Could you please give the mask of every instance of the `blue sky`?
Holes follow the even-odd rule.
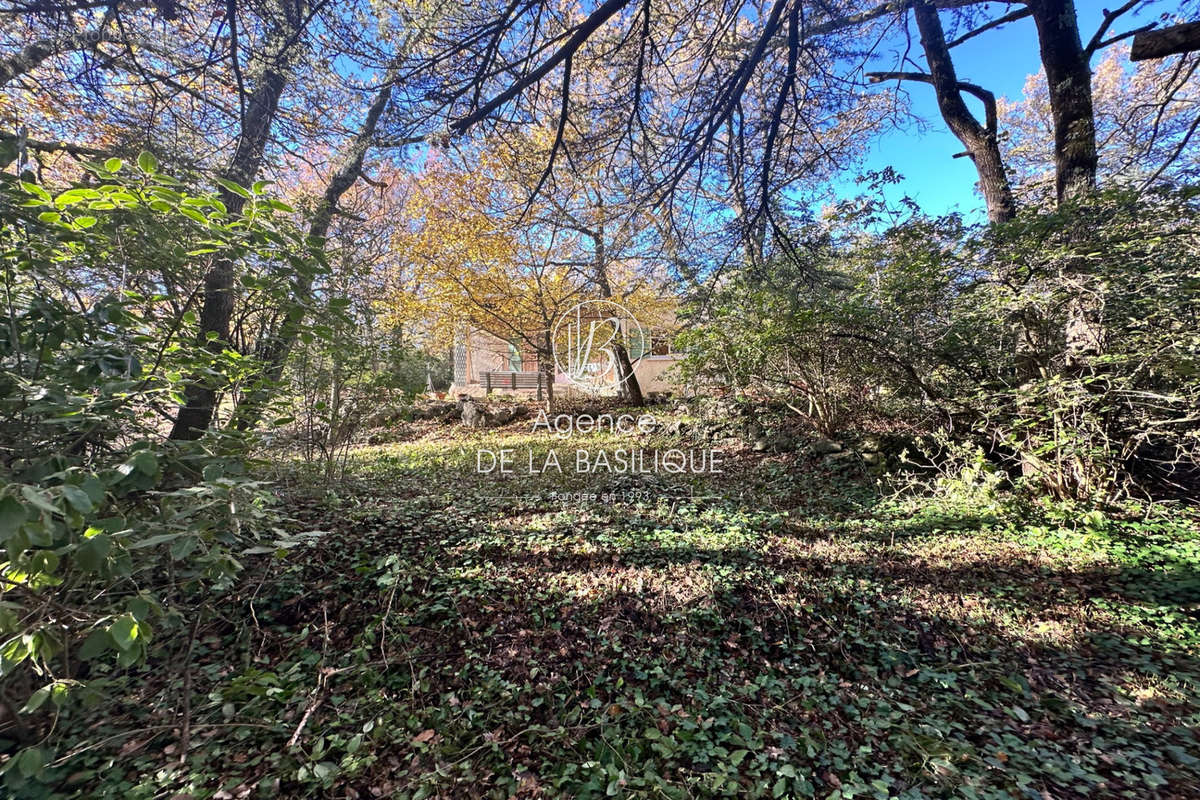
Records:
[[[904,182],[886,192],[889,198],[897,199],[906,194],[916,200],[927,213],[936,214],[959,211],[973,221],[983,221],[985,217],[982,199],[975,188],[977,176],[970,158],[951,158],[963,150],[961,143],[948,131],[940,116],[932,87],[910,83],[904,86],[911,99],[912,110],[923,122],[910,122],[906,129],[889,132],[876,142],[866,160],[865,169],[880,170],[890,165],[905,177]],[[1020,97],[1027,76],[1041,70],[1034,21],[1025,18],[979,36],[953,49],[959,79],[979,84],[1000,96],[1016,99]],[[1082,38],[1085,44],[1102,21],[1102,8],[1120,4],[1113,0],[1076,0]],[[1112,31],[1119,32],[1148,23],[1161,14],[1178,12],[1179,3],[1174,0],[1164,0],[1150,6],[1150,13],[1139,16],[1125,15],[1114,24]],[[851,180],[837,189],[840,196],[850,196],[860,191]],[[982,118],[979,102],[968,97],[968,105]],[[1002,16],[1004,5],[993,5],[991,17]],[[891,65],[876,64],[871,68],[892,69]],[[913,43],[920,42],[913,25]]]

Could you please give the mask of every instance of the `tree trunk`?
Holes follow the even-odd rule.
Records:
[[[640,407],[646,404],[636,375],[621,336],[619,331],[618,336],[614,339],[613,352],[617,362],[619,393],[631,406]],[[607,255],[604,240],[604,227],[602,222],[594,239],[595,248],[594,279],[601,299],[612,299],[612,289],[607,277],[606,260]]]
[[[621,384],[623,397],[630,405],[640,407],[646,404],[630,358],[624,344],[618,343],[614,347],[614,351],[620,372],[623,377]]]
[[[1016,205],[998,146],[994,101],[989,94],[972,87],[988,106],[987,125],[981,125],[968,108],[962,96],[963,86],[958,79],[945,39],[944,33],[936,8],[926,0],[916,0],[913,9],[929,69],[928,79],[934,88],[940,111],[949,128],[965,146],[976,167],[991,223],[1007,222],[1015,216]]]
[[[241,186],[249,186],[259,173],[280,101],[298,52],[300,36],[306,17],[302,2],[283,4],[282,17],[269,39],[279,44],[265,57],[254,88],[247,98],[243,109],[239,139],[232,158],[222,177]],[[199,343],[216,355],[227,347],[234,304],[235,263],[229,259],[222,259],[211,267],[205,278],[199,325]],[[173,440],[190,440],[199,438],[212,422],[215,411],[218,387],[196,376],[185,389],[184,404],[179,411],[170,435]],[[245,205],[245,197],[222,188],[219,194],[231,217],[239,215]],[[232,58],[237,58],[237,39],[231,18],[230,48]]]
[[[356,183],[379,120],[388,103],[391,93],[391,84],[381,88],[372,102],[362,126],[351,142],[325,190],[310,222],[309,237],[315,248],[323,249],[337,205],[343,195]],[[258,422],[270,392],[270,386],[279,381],[288,357],[300,332],[303,316],[284,315],[278,331],[265,331],[256,353],[263,366],[262,383],[254,388],[236,412],[234,425],[240,430],[250,429]],[[310,274],[301,277],[297,284],[295,300],[302,312],[311,292],[314,275]]]
[[[1059,203],[1080,199],[1095,189],[1098,163],[1089,55],[1082,46],[1074,0],[1030,0],[1029,5],[1038,30],[1041,58],[1047,81],[1055,136],[1056,196]],[[1079,260],[1069,260],[1061,266],[1060,280],[1075,286],[1075,291],[1067,304],[1064,330],[1065,348],[1064,359],[1068,372],[1074,373],[1085,367],[1089,358],[1103,351],[1103,291],[1088,277],[1086,264]],[[1080,231],[1080,237],[1087,237],[1086,231]]]
[[[545,398],[547,414],[553,415],[556,410],[556,403],[554,393],[554,380],[556,371],[550,332],[548,330],[544,335],[542,345],[538,350],[538,364],[545,386]]]
[[[264,70],[257,86],[248,99],[242,130],[233,158],[223,177],[241,186],[249,185],[260,170],[270,132],[287,79],[286,66],[277,62]],[[227,347],[234,304],[233,290],[235,275],[235,263],[227,257],[215,262],[205,277],[203,299],[199,317],[200,343],[216,356]],[[176,440],[198,439],[213,420],[218,389],[200,378],[196,378],[185,388],[185,403],[178,413],[169,438]],[[231,217],[239,215],[245,204],[245,198],[222,187],[220,196]]]
[[[1042,64],[1046,75],[1054,127],[1056,172],[1056,192],[1059,202],[1079,197],[1095,188],[1098,159],[1097,155],[1089,57],[1081,43],[1074,0],[1029,0],[1028,5],[1037,26]]]

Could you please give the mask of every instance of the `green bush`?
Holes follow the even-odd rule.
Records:
[[[972,254],[986,253],[992,261],[995,288],[990,298],[1021,338],[1004,381],[984,386],[979,407],[984,413],[980,425],[1021,454],[1023,473],[1060,498],[1112,500],[1123,494],[1200,493],[1200,325],[1200,193],[1190,188],[1141,195],[1113,191],[1051,213],[1029,213],[976,244]],[[1083,326],[1094,345],[1083,347],[1071,344],[1072,335]]]
[[[91,167],[89,182],[53,194],[37,184],[6,179],[0,186],[0,262],[3,310],[0,328],[0,685],[4,704],[32,740],[48,711],[142,660],[157,628],[181,625],[197,606],[231,584],[243,554],[289,546],[268,488],[248,476],[242,456],[246,443],[236,434],[218,432],[198,442],[174,443],[164,436],[187,380],[204,380],[227,388],[256,375],[256,364],[229,348],[215,354],[199,335],[194,309],[206,264],[212,259],[229,258],[280,303],[288,291],[285,276],[313,264],[308,248],[289,220],[291,209],[264,194],[262,186],[234,190],[251,196],[244,213],[234,218],[214,194],[191,191],[179,181],[158,173],[153,157],[144,153],[134,169],[114,159]],[[43,746],[27,748],[2,766],[10,788],[37,776],[51,753]]]
[[[695,378],[774,392],[827,436],[880,419],[975,439],[1039,490],[1063,499],[1113,500],[1129,494],[1197,493],[1200,482],[1200,247],[1196,189],[1181,189],[1140,196],[1112,191],[1053,212],[1030,211],[1004,226],[968,229],[955,218],[912,218],[883,230],[869,206],[847,206],[825,223],[800,228],[795,237],[804,245],[730,277],[703,299],[697,325],[683,336],[685,372]]]

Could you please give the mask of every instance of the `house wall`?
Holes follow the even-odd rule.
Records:
[[[468,384],[482,381],[482,374],[487,371],[504,372],[511,370],[509,342],[484,331],[473,331],[467,338],[467,365],[466,374]],[[536,353],[530,351],[528,347],[522,347],[520,372],[534,372],[538,369]]]
[[[486,371],[500,371],[509,370],[508,362],[509,348],[508,343],[497,337],[482,331],[472,331],[468,338],[468,365],[467,374],[469,383],[478,383],[481,379],[482,373]]]
[[[458,380],[450,387],[451,395],[466,394],[474,396],[483,396],[486,392],[483,375],[486,372],[507,372],[511,369],[509,344],[506,340],[481,330],[473,330],[466,336],[465,347],[465,383]],[[521,372],[537,372],[537,360],[535,354],[523,350]],[[521,396],[530,396],[536,394],[535,390],[514,390],[495,387],[492,392],[500,394],[513,394]]]
[[[637,378],[639,386],[644,394],[652,392],[671,392],[679,390],[679,385],[668,376],[668,371],[678,362],[679,357],[674,354],[664,356],[645,356],[634,365],[634,373]]]
[[[466,384],[457,382],[451,388],[451,394],[485,395],[486,391],[483,381],[483,372],[506,372],[510,370],[508,342],[484,331],[474,330],[466,338],[465,370]],[[634,371],[643,394],[678,392],[681,387],[669,377],[669,371],[681,358],[675,354],[662,356],[647,355],[634,364]],[[555,391],[572,395],[582,392],[570,384],[563,373],[555,371]],[[537,390],[529,389],[514,390],[495,387],[492,392],[504,395],[534,396]],[[528,353],[523,353],[522,371],[537,371],[536,359]]]

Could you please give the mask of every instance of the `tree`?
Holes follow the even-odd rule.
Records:
[[[93,155],[149,146],[166,162],[213,170],[226,210],[235,217],[245,200],[245,190],[261,178],[293,174],[314,151],[332,153],[331,177],[312,220],[312,235],[322,240],[340,196],[360,176],[362,162],[391,87],[386,75],[357,131],[350,129],[344,145],[337,137],[346,126],[338,112],[357,94],[344,88],[333,67],[335,53],[351,51],[365,62],[382,54],[376,33],[353,24],[350,12],[332,14],[324,0],[272,0],[256,5],[229,3],[214,16],[190,13],[171,4],[115,3],[102,14],[71,4],[40,4],[28,18],[26,34],[36,40],[7,59],[2,74],[16,93],[36,100],[38,113],[18,122],[35,130],[5,139],[37,154],[57,169],[65,165],[54,154]],[[209,271],[200,309],[203,343],[215,352],[234,346],[232,325],[240,301],[230,265],[217,263]],[[197,379],[189,388],[173,429],[174,438],[195,438],[208,427],[222,389]],[[274,330],[249,347],[268,362],[267,377],[278,374],[300,320],[285,319],[285,330]],[[396,46],[418,46],[424,22],[398,5],[384,3],[374,8],[381,27],[402,19],[411,31]],[[83,106],[99,129],[89,134],[74,127]],[[54,139],[83,134],[92,140],[87,146]],[[229,128],[239,131],[228,151],[221,148]],[[311,287],[298,275],[297,294],[304,296]],[[356,82],[370,71],[351,67]],[[297,70],[306,74],[305,83],[293,81]],[[438,3],[421,12],[436,17]],[[318,18],[322,35],[310,34]],[[152,27],[161,19],[164,31]],[[302,141],[305,152],[292,148]]]
[[[1159,60],[1141,62],[1131,69],[1127,64],[1128,49],[1121,46],[1111,48],[1096,66],[1092,80],[1097,134],[1098,178],[1100,185],[1147,188],[1156,184],[1186,181],[1196,175],[1196,159],[1185,157],[1200,116],[1191,110],[1200,99],[1193,78],[1200,63],[1200,56],[1192,55],[1169,61]],[[1020,99],[999,101],[1000,120],[1007,133],[1001,147],[1023,202],[1046,207],[1054,202],[1055,167],[1045,143],[1052,138],[1053,122],[1044,73],[1028,76]]]
[[[457,341],[477,329],[535,352],[546,384],[548,403],[553,404],[553,355],[549,332],[556,318],[576,301],[580,288],[571,269],[550,263],[542,244],[523,237],[502,216],[489,214],[489,209],[511,207],[511,198],[496,197],[501,188],[485,175],[493,174],[499,163],[494,153],[478,153],[475,169],[457,168],[439,154],[430,154],[420,175],[413,180],[401,212],[404,222],[395,235],[394,245],[404,257],[399,274],[387,281],[392,326],[413,325],[423,319],[434,327],[442,341]],[[554,240],[545,246],[553,250],[564,243]]]
[[[309,235],[315,246],[323,250],[340,201],[355,185],[363,174],[365,160],[374,142],[379,122],[393,94],[393,79],[390,73],[384,76],[383,83],[376,93],[359,128],[342,147],[338,158],[332,164],[333,170],[317,201],[309,219]],[[256,356],[265,366],[258,386],[242,404],[236,415],[235,424],[244,428],[253,426],[257,422],[268,394],[279,379],[302,326],[303,316],[296,312],[289,314],[276,314],[273,323],[264,329],[255,347]],[[427,8],[422,16],[412,15],[408,17],[409,26],[399,49],[403,53],[421,47],[429,27],[443,11],[447,0],[441,0]],[[309,300],[312,290],[312,279],[301,276],[295,283],[295,301],[291,309],[303,309]]]
[[[620,251],[605,252],[610,240],[602,228],[605,219],[589,207],[572,209],[551,203],[542,211],[527,207],[531,173],[540,145],[528,141],[501,143],[464,155],[462,165],[442,154],[432,152],[398,215],[403,221],[394,240],[397,250],[406,256],[402,269],[409,279],[392,289],[388,302],[401,310],[394,322],[400,324],[428,315],[445,338],[462,337],[468,330],[480,330],[534,353],[553,403],[554,347],[550,334],[557,321],[579,301],[606,296],[626,305],[635,315],[662,308],[659,285],[647,280],[642,263]]]
[[[238,99],[242,106],[240,133],[235,150],[220,179],[222,201],[232,216],[239,215],[248,196],[245,188],[255,181],[261,168],[272,127],[287,82],[290,69],[298,57],[299,42],[310,17],[310,9],[303,0],[284,0],[280,13],[274,20],[267,38],[271,45],[251,79],[252,90],[245,97],[240,82]],[[235,270],[232,260],[219,260],[207,271],[200,311],[200,334],[205,345],[216,352],[228,346],[235,299],[234,294]],[[197,376],[188,386],[171,432],[171,439],[194,439],[200,437],[212,422],[219,388]],[[233,58],[239,57],[235,48]]]
[[[1016,209],[1012,191],[999,148],[996,100],[992,93],[975,84],[963,82],[958,79],[936,8],[928,2],[918,0],[912,6],[930,73],[896,72],[869,73],[871,80],[912,80],[930,83],[934,89],[942,116],[951,130],[966,147],[980,177],[980,188],[985,200],[989,219],[992,223],[1001,223],[1012,219]],[[986,122],[982,125],[969,110],[963,98],[963,93],[969,93],[981,100],[985,106]]]
[[[348,144],[340,162],[325,187],[309,220],[309,236],[315,247],[323,250],[339,201],[359,179],[367,152],[378,121],[390,98],[391,86],[386,84],[380,89],[368,111],[361,129]],[[301,330],[304,318],[300,311],[293,310],[288,313],[281,313],[262,331],[255,348],[256,356],[263,365],[263,373],[248,397],[240,403],[235,416],[235,424],[242,429],[253,427],[258,421],[272,387],[278,382],[290,353]],[[313,275],[297,276],[294,286],[296,303],[291,309],[302,309],[310,299]]]
[[[577,124],[569,99],[577,75],[612,72],[603,94],[610,112],[606,128],[590,137],[606,154],[628,147],[638,158],[644,175],[636,189],[641,197],[669,194],[705,169],[720,169],[717,143],[730,128],[742,142],[748,134],[762,142],[755,167],[756,191],[748,195],[750,218],[770,211],[763,202],[784,185],[778,175],[817,169],[841,155],[841,148],[821,148],[820,133],[834,124],[832,111],[857,96],[849,90],[858,83],[821,66],[859,52],[855,41],[866,25],[892,23],[898,6],[889,2],[861,12],[851,4],[824,3],[810,14],[800,0],[778,0],[770,5],[701,3],[679,8],[631,0],[610,0],[582,13],[554,0],[542,0],[501,9],[464,6],[446,20],[429,51],[410,60],[400,71],[401,81],[424,87],[398,104],[386,124],[392,142],[406,142],[419,135],[461,134],[483,124],[493,131],[541,118],[545,105],[558,106],[555,140]],[[548,166],[553,168],[562,152],[552,147]],[[646,136],[652,127],[665,135]]]

